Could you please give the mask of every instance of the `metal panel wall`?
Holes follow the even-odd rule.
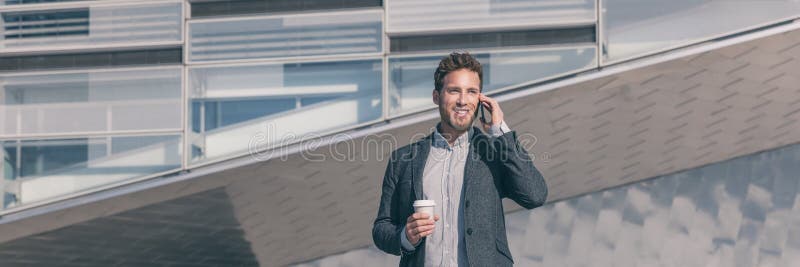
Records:
[[[525,210],[508,214],[506,220],[510,248],[517,266],[796,266],[800,261],[800,197],[798,197],[800,168],[800,145],[793,145],[770,151],[738,158],[641,182],[560,201],[529,211]],[[324,258],[296,266],[360,266],[365,262],[370,262],[372,266],[396,266],[399,258],[382,252],[372,246]]]

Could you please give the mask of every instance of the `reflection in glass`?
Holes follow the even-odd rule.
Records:
[[[507,52],[485,52],[473,53],[481,63],[483,67],[483,92],[490,92],[494,90],[554,77],[575,71],[596,66],[596,50],[593,45],[576,48],[536,49]],[[431,97],[431,93],[434,88],[433,74],[442,56],[447,54],[436,56],[414,57],[397,57],[389,59],[389,80],[390,114],[395,115],[434,106]]]
[[[181,128],[181,79],[182,73],[180,67],[113,71],[84,71],[62,74],[16,74],[0,75],[0,100],[2,100],[0,120],[0,136],[18,136],[34,134],[57,134],[91,132],[111,133],[119,131],[142,130],[173,130]]]
[[[30,4],[49,3],[64,2],[83,1],[85,0],[0,0],[0,6],[7,5],[15,5]]]
[[[610,61],[627,59],[632,57],[655,53],[678,46],[686,45],[733,33],[795,17],[800,13],[800,2],[789,0],[777,0],[769,1],[755,0],[737,1],[715,0],[704,1],[686,0],[670,1],[648,0],[603,0],[605,42],[606,48],[604,59]]]
[[[274,64],[190,68],[189,83],[191,107],[190,125],[193,135],[191,140],[193,161],[203,161],[246,153],[255,146],[259,148],[269,147],[279,141],[287,142],[298,141],[310,134],[318,134],[378,119],[382,116],[381,73],[382,60],[365,60],[359,61]]]
[[[494,30],[502,28],[518,28],[526,27],[530,28],[540,26],[573,24],[577,22],[594,24],[596,13],[594,0],[549,1],[535,0],[484,0],[450,1],[402,0],[385,1],[387,13],[387,33],[391,34],[445,30],[470,29],[481,29]]]
[[[383,0],[338,0],[334,1],[326,0],[271,0],[267,1],[263,0],[216,0],[214,1],[192,1],[191,6],[191,17],[195,18],[213,16],[230,16],[250,14],[281,13],[296,13],[316,11],[335,11],[343,9],[350,9],[374,7],[381,8]]]
[[[0,30],[0,47],[4,52],[30,50],[36,48],[59,48],[72,45],[96,45],[119,44],[128,45],[138,43],[144,43],[178,41],[182,40],[181,26],[182,18],[182,4],[178,2],[164,3],[92,6],[74,9],[14,12],[1,12],[3,26]]]
[[[189,24],[190,42],[189,59],[194,62],[224,60],[266,58],[365,53],[377,53],[382,51],[382,12],[370,11],[360,11],[338,14],[293,14],[289,15],[249,18],[240,18],[229,20],[194,21]]]
[[[10,205],[23,205],[94,188],[122,181],[180,168],[181,164],[181,138],[178,134],[161,136],[115,136],[65,139],[41,140],[3,141],[4,162],[3,166],[4,182],[15,181],[15,187],[6,187],[6,193],[14,193],[17,203],[5,203],[6,208]]]
[[[102,51],[84,52],[65,54],[35,54],[27,55],[5,56],[0,58],[0,72],[18,72],[52,70],[94,68],[102,68],[128,66],[140,66],[145,65],[150,66],[182,64],[182,48],[173,48],[156,48],[137,50],[111,51]]]

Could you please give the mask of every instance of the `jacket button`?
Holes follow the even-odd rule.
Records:
[[[473,231],[472,230],[471,228],[468,228],[466,231],[467,234],[470,235],[471,235]]]
[[[470,204],[469,200],[466,200],[465,203],[465,207],[468,208],[469,206],[469,202]]]

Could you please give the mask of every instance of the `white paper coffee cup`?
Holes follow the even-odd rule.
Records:
[[[416,214],[417,213],[426,213],[429,215],[429,219],[433,220],[434,218],[434,208],[436,204],[434,200],[416,200],[413,204],[414,209]]]

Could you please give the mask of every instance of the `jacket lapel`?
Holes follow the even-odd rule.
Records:
[[[423,199],[423,190],[422,186],[423,184],[422,177],[425,166],[431,146],[432,134],[415,144],[415,152],[411,160],[412,170],[412,182],[415,199],[413,200],[419,200]]]
[[[477,140],[479,139],[480,131],[476,128],[474,128],[470,137],[469,151],[466,160],[464,174],[462,190],[465,198],[469,195],[466,193],[470,185],[474,182],[471,178],[475,175],[473,173],[476,168],[477,164],[480,160],[478,150],[477,152],[476,148],[479,142]]]

